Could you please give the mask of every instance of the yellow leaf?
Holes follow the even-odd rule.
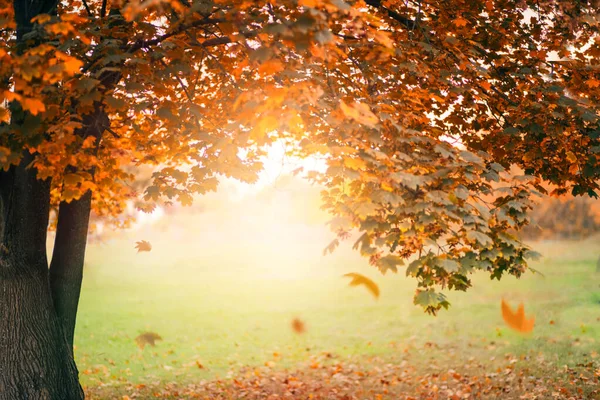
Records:
[[[270,132],[276,130],[279,126],[279,120],[271,115],[267,115],[259,119],[251,134],[252,139],[259,140],[263,138]]]
[[[355,102],[351,105],[347,105],[344,101],[340,100],[340,107],[344,115],[349,118],[353,119],[362,124],[371,127],[375,127],[379,121],[378,117],[370,110],[369,106],[363,103]]]
[[[135,247],[138,251],[138,253],[141,252],[148,252],[152,250],[152,246],[149,241],[142,240],[137,242]]]
[[[348,158],[344,158],[344,165],[349,168],[355,170],[360,170],[365,169],[367,165],[365,161],[359,158],[354,158],[346,157]]]
[[[379,287],[370,279],[360,274],[356,273],[348,273],[343,276],[352,278],[351,283],[350,281],[349,286],[354,286],[363,285],[373,294],[375,298],[378,298],[380,294]]]
[[[382,182],[381,184],[381,188],[386,191],[391,192],[395,191],[394,190],[394,189],[391,185],[386,182]]]
[[[501,302],[501,306],[502,316],[506,324],[511,328],[515,330],[523,333],[527,333],[532,331],[534,326],[535,318],[533,317],[528,320],[525,319],[524,306],[521,302],[515,314],[510,306],[503,299]]]
[[[577,157],[573,152],[569,151],[566,153],[567,157],[566,157],[569,162],[572,163],[572,164],[577,162]]]
[[[77,185],[78,183],[83,181],[83,177],[81,175],[74,173],[65,174],[65,175],[63,180],[65,184],[70,185]]]

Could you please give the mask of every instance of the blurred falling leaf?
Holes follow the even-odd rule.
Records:
[[[141,252],[147,252],[151,251],[152,247],[152,246],[149,241],[142,240],[137,242],[135,247],[138,251],[138,253]]]
[[[304,333],[306,329],[305,324],[303,321],[297,318],[294,318],[292,321],[292,327],[293,331],[299,334],[300,334]]]
[[[375,298],[379,298],[380,292],[379,287],[370,279],[360,274],[356,273],[349,273],[344,275],[344,276],[352,278],[351,282],[348,285],[353,286],[363,285],[373,294]]]
[[[510,307],[503,299],[501,303],[502,316],[506,324],[511,328],[515,330],[523,333],[527,333],[532,331],[534,326],[535,319],[534,317],[528,320],[525,319],[524,306],[521,302],[515,314]]]
[[[154,348],[156,340],[162,340],[161,336],[154,332],[144,332],[135,338],[136,343],[140,349],[144,349],[145,345],[150,345]]]

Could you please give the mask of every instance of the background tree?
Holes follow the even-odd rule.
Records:
[[[437,288],[467,289],[471,270],[482,269],[499,279],[505,271],[518,276],[525,271],[529,249],[509,233],[526,223],[531,194],[541,177],[559,186],[558,191],[594,194],[598,187],[598,63],[600,52],[597,2],[515,1],[397,1],[287,0],[272,2],[189,0],[130,2],[99,0],[46,1],[2,0],[0,8],[0,101],[0,151],[3,228],[0,279],[0,390],[4,398],[82,398],[71,351],[90,211],[105,215],[118,214],[136,193],[128,185],[131,166],[149,165],[156,169],[140,208],[151,211],[153,202],[168,199],[190,205],[193,194],[216,189],[219,174],[250,182],[254,181],[266,146],[277,140],[287,141],[297,156],[322,154],[330,167],[325,174],[310,173],[309,178],[324,185],[324,205],[335,217],[330,224],[339,237],[327,248],[332,249],[355,228],[362,233],[356,245],[384,274],[411,260],[405,272],[418,280],[415,301],[431,313],[449,305]],[[59,207],[52,261],[47,269],[46,239],[50,207]],[[514,177],[506,171],[515,163],[529,175]]]

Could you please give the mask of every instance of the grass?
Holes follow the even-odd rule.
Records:
[[[218,378],[235,377],[244,366],[268,366],[274,368],[303,368],[330,358],[352,362],[377,357],[378,362],[399,362],[410,353],[412,362],[430,369],[459,366],[469,360],[492,366],[511,355],[523,366],[536,369],[541,358],[558,367],[596,361],[600,331],[600,273],[595,272],[600,245],[597,238],[581,242],[546,242],[533,245],[546,257],[532,265],[544,275],[529,273],[521,279],[507,277],[498,283],[481,274],[474,277],[474,287],[467,293],[449,293],[452,308],[436,317],[427,316],[411,302],[416,283],[402,274],[382,276],[346,246],[327,256],[320,255],[329,235],[319,226],[297,224],[285,218],[271,222],[267,231],[256,230],[261,221],[230,217],[229,221],[210,215],[177,217],[166,225],[120,234],[107,243],[89,247],[76,336],[76,357],[84,386],[177,382],[183,384]],[[527,313],[537,317],[534,332],[526,336],[510,331],[503,323],[500,313],[500,301],[504,297],[515,306],[523,300]],[[360,272],[372,277],[380,286],[382,294],[376,302],[364,288],[351,288],[341,275],[348,272]],[[154,347],[138,348],[133,338],[145,331],[157,332],[163,339]],[[134,253],[134,241],[149,239],[155,248],[149,253]],[[306,334],[297,335],[289,325],[294,317],[305,321]]]

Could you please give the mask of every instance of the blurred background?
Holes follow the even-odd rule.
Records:
[[[561,373],[557,367],[596,361],[600,331],[600,273],[596,265],[600,254],[600,209],[598,201],[568,197],[543,199],[533,214],[533,225],[523,233],[526,240],[544,257],[531,265],[539,273],[529,272],[520,279],[505,277],[500,283],[483,274],[474,275],[474,287],[466,293],[448,292],[452,307],[433,318],[411,303],[416,281],[404,277],[404,272],[383,276],[352,248],[352,238],[342,244],[333,254],[323,255],[323,250],[335,236],[326,226],[329,216],[319,209],[319,188],[289,174],[287,169],[268,168],[256,186],[223,179],[219,191],[197,198],[192,207],[173,206],[158,208],[151,214],[139,213],[131,229],[120,231],[99,225],[91,235],[85,269],[84,285],[76,336],[76,356],[84,385],[96,387],[133,383],[197,382],[202,380],[236,376],[247,367],[267,369],[312,367],[325,363],[370,361],[370,365],[408,362],[432,371],[454,368],[495,368],[517,359],[529,368],[544,368]],[[535,331],[524,336],[505,327],[499,308],[502,298],[514,307],[523,301],[527,315],[535,317]],[[377,282],[382,292],[378,301],[363,287],[349,287],[345,273],[358,272]],[[154,332],[163,339],[143,347],[134,339],[145,332]],[[151,252],[137,252],[134,244],[142,239],[152,243]]]

